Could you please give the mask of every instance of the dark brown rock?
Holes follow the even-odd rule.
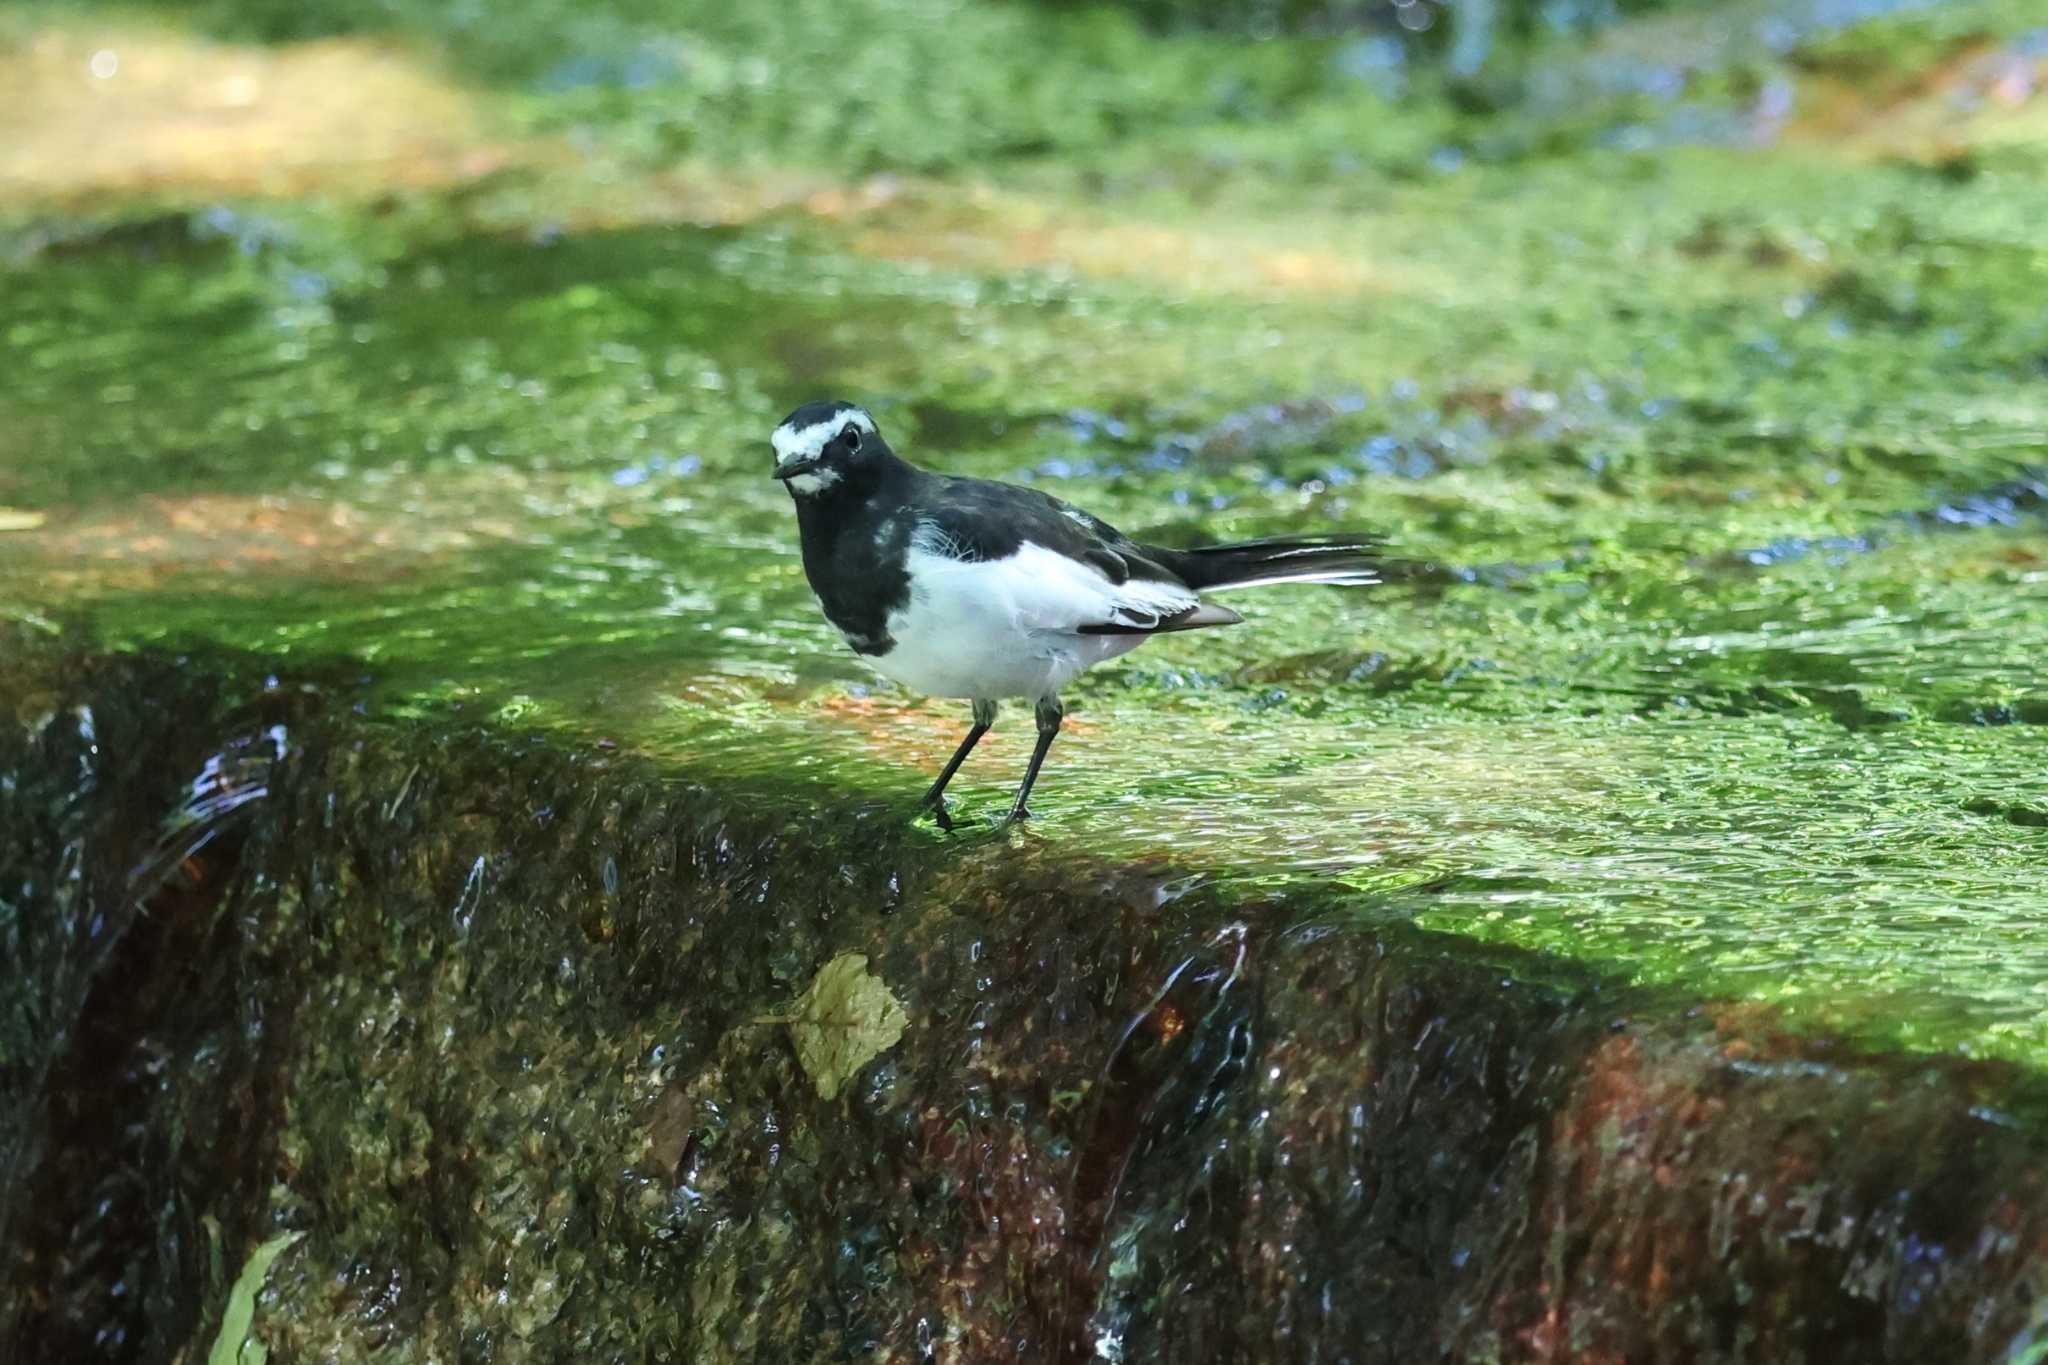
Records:
[[[797,788],[708,789],[613,754],[576,755],[521,733],[369,724],[323,693],[196,683],[233,666],[36,655],[0,681],[0,884],[20,990],[6,1026],[7,1255],[0,1322],[9,1359],[58,1343],[109,1359],[157,1360],[203,1352],[241,1258],[280,1227],[308,1234],[275,1268],[254,1329],[281,1359],[671,1360],[1998,1361],[2030,1331],[2045,1242],[2039,1083],[2018,1068],[1853,1053],[1783,1033],[1767,1010],[1634,992],[1573,967],[1364,919],[1357,904],[1279,902],[1203,889],[1174,867],[1091,866],[1021,843],[937,843],[885,811]],[[909,1014],[903,1037],[827,1102],[799,1066],[777,1014],[837,954],[858,952]]]

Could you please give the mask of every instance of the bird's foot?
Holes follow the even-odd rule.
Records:
[[[919,814],[928,813],[941,831],[950,833],[955,829],[955,825],[943,796],[928,796],[919,802]]]

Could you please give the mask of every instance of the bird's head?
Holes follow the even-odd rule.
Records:
[[[818,400],[799,407],[781,422],[770,436],[776,460],[773,473],[798,498],[817,496],[836,486],[866,482],[865,474],[880,467],[890,454],[872,416],[858,405],[838,400]]]

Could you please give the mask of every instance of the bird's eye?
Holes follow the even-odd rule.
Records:
[[[842,432],[842,439],[848,453],[854,453],[859,451],[861,444],[861,434],[859,428],[850,425]]]

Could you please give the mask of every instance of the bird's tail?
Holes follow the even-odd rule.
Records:
[[[1248,586],[1293,583],[1315,583],[1357,586],[1380,582],[1380,543],[1367,535],[1340,535],[1278,538],[1167,552],[1171,566],[1188,585],[1198,590],[1222,590]]]

